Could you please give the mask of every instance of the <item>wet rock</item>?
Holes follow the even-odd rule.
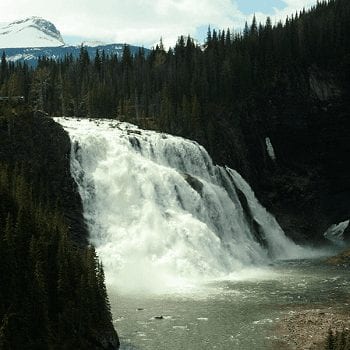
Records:
[[[341,92],[340,88],[336,84],[334,76],[330,72],[322,71],[316,67],[312,67],[310,70],[309,79],[310,88],[314,97],[321,101],[328,101],[341,96]]]
[[[128,135],[133,134],[141,135],[142,134],[140,130],[127,130]]]
[[[134,136],[130,136],[132,137],[129,137],[129,141],[133,148],[136,149],[140,150],[141,149],[141,145],[139,140]]]
[[[164,318],[165,317],[161,315],[159,316],[154,316],[154,319],[159,320],[163,320]]]
[[[203,185],[203,183],[197,178],[192,176],[192,175],[185,173],[184,172],[183,176],[187,183],[200,195],[202,195]]]

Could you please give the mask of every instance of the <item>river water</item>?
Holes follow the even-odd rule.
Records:
[[[223,350],[228,349],[248,350],[255,349],[271,349],[278,337],[274,330],[277,322],[287,314],[301,307],[310,308],[336,308],[342,305],[349,310],[350,296],[350,284],[348,272],[345,268],[328,266],[321,260],[296,260],[294,261],[281,261],[270,267],[243,271],[236,279],[234,275],[230,280],[214,281],[201,286],[191,286],[180,291],[158,294],[143,294],[131,293],[110,295],[115,326],[121,336],[122,350],[132,349],[173,350],[185,349],[192,350],[215,349]],[[149,283],[152,283],[152,276],[149,276]],[[163,320],[155,318],[162,316]]]

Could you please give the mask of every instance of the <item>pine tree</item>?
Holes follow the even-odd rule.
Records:
[[[333,332],[330,328],[328,332],[328,333],[326,349],[329,350],[336,350],[335,347],[335,340]]]

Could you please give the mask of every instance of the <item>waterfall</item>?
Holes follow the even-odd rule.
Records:
[[[104,264],[107,283],[122,288],[145,288],[177,285],[183,280],[199,280],[222,277],[247,266],[266,264],[274,259],[293,258],[303,254],[303,249],[287,238],[276,221],[259,203],[250,187],[237,172],[229,168],[215,165],[205,149],[196,142],[165,134],[140,129],[133,125],[116,121],[57,118],[58,122],[68,131],[72,142],[71,169],[82,198],[85,218],[89,228],[91,243],[95,245],[98,253]]]

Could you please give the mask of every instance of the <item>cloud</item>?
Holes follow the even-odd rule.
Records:
[[[252,16],[247,16],[242,13],[234,0],[174,0],[65,0],[49,2],[45,0],[0,0],[0,22],[11,21],[32,16],[40,16],[53,22],[64,36],[82,36],[87,38],[108,41],[133,43],[148,46],[158,41],[161,36],[167,46],[173,45],[180,34],[194,35],[199,27],[210,24],[214,27],[223,28],[241,28],[246,20],[250,21]],[[281,19],[305,6],[313,5],[317,0],[283,0],[287,6],[282,10],[272,10],[270,14],[257,13],[258,19],[264,22],[268,14],[275,19]]]
[[[316,4],[318,2],[315,0],[282,0],[286,5],[285,9],[279,10],[275,9],[274,13],[272,15],[277,21],[280,20],[284,20],[288,15],[289,17],[293,14],[300,11],[304,8],[307,9]]]

